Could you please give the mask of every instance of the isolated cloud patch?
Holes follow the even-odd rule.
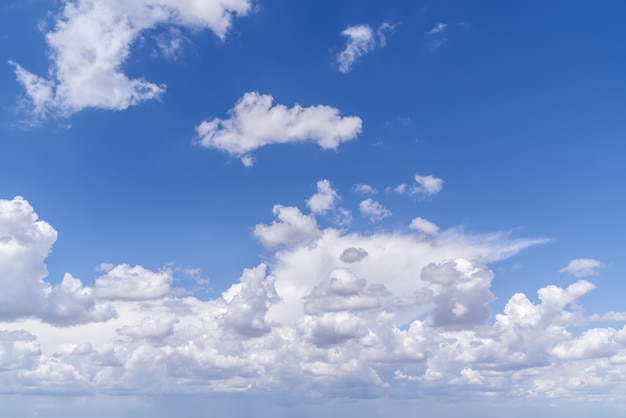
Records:
[[[360,248],[351,247],[344,250],[341,254],[340,259],[347,263],[352,263],[357,262],[367,257],[368,253],[364,249]]]
[[[304,107],[297,104],[290,108],[280,104],[274,104],[272,95],[262,95],[257,92],[249,92],[244,95],[229,112],[229,119],[216,118],[204,121],[195,128],[198,134],[197,143],[202,147],[218,149],[240,158],[247,166],[252,164],[250,153],[256,149],[270,144],[311,141],[316,143],[324,149],[335,149],[343,142],[355,139],[362,129],[362,120],[354,116],[341,116],[338,109],[323,105]]]
[[[363,56],[369,53],[378,47],[386,47],[386,41],[385,32],[392,31],[396,25],[385,22],[375,30],[370,26],[365,24],[349,26],[340,33],[347,38],[346,44],[343,50],[338,53],[336,59],[339,71],[345,74],[351,71],[355,63]]]
[[[121,110],[144,101],[159,97],[165,90],[165,86],[148,81],[143,78],[129,78],[123,71],[123,65],[129,55],[131,46],[143,31],[161,26],[172,25],[197,29],[210,29],[222,40],[225,36],[235,15],[243,16],[251,10],[250,0],[209,1],[145,0],[126,1],[114,0],[64,0],[62,11],[54,18],[54,28],[46,34],[46,42],[50,50],[51,63],[48,73],[48,78],[35,75],[16,63],[10,62],[14,67],[17,79],[24,87],[26,94],[26,103],[36,120],[50,116],[66,116],[89,107],[113,110]],[[160,39],[164,55],[173,54],[178,47],[175,40],[166,47]]]
[[[359,183],[354,188],[354,189],[357,193],[364,194],[373,194],[377,193],[377,190],[369,184]]]
[[[560,269],[559,272],[572,274],[576,277],[583,277],[587,276],[598,275],[601,268],[606,267],[603,263],[597,260],[593,259],[583,258],[578,259],[574,259],[569,262],[568,265]]]
[[[394,187],[387,187],[386,190],[388,191],[411,196],[416,195],[420,195],[424,197],[430,197],[440,192],[443,188],[444,180],[431,175],[426,175],[414,174],[414,183],[412,184],[403,183]]]
[[[418,185],[414,190],[413,188],[413,193],[420,193],[426,196],[430,196],[434,195],[438,193],[442,190],[443,186],[443,179],[435,177],[431,175],[423,175],[415,174],[414,179]]]
[[[362,216],[369,218],[371,222],[379,221],[387,217],[391,216],[391,211],[378,202],[370,198],[361,201],[359,205],[359,209]]]

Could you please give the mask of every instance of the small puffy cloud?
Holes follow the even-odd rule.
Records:
[[[424,234],[429,235],[437,235],[439,231],[439,227],[435,224],[421,217],[418,217],[413,219],[409,226],[410,229],[415,230]]]
[[[159,292],[144,283],[150,274],[138,267],[104,265],[104,276],[119,272],[90,288],[68,274],[54,287],[43,281],[34,287],[36,292],[15,293],[27,307],[31,296],[40,306],[55,305],[58,311],[37,309],[26,315],[0,318],[0,383],[13,392],[35,391],[42,394],[110,393],[157,396],[162,394],[213,396],[222,393],[270,393],[296,400],[309,395],[356,398],[371,397],[414,397],[416,393],[436,393],[449,398],[465,392],[497,400],[512,397],[519,400],[540,398],[569,404],[574,400],[612,401],[622,398],[626,368],[626,327],[588,326],[595,321],[624,322],[625,311],[586,315],[578,300],[595,286],[584,279],[563,287],[548,284],[537,291],[537,301],[520,292],[512,296],[491,322],[493,272],[485,265],[512,256],[529,247],[545,243],[546,239],[514,239],[507,233],[471,235],[456,227],[431,236],[402,231],[364,233],[314,227],[316,239],[307,245],[280,246],[266,254],[267,263],[243,270],[240,279],[218,297],[201,300],[192,295],[167,291],[170,285],[168,275],[152,280]],[[27,202],[16,199],[0,202],[1,268],[28,283],[27,269],[40,266],[53,237],[45,227],[37,235],[36,217]],[[286,223],[291,215],[291,229],[306,222],[298,208],[288,208],[275,223]],[[99,300],[98,286],[110,280],[116,294],[112,299]],[[131,294],[144,288],[151,298],[121,299],[117,295],[125,285]],[[100,323],[93,317],[109,305],[118,315]],[[59,322],[75,314],[79,319],[71,326],[58,327]],[[32,248],[32,265],[18,263]],[[3,287],[21,286],[0,275]],[[291,232],[282,235],[288,242]]]
[[[354,189],[357,193],[364,194],[374,194],[378,191],[375,188],[370,185],[361,183],[358,183],[354,188]]]
[[[310,197],[306,202],[307,205],[313,213],[317,213],[322,214],[327,211],[334,208],[336,203],[340,198],[337,192],[331,186],[329,180],[321,180],[317,182],[317,193]]]
[[[280,104],[273,104],[273,97],[269,95],[262,95],[257,92],[249,92],[244,95],[229,112],[229,119],[216,118],[204,121],[195,128],[198,135],[196,142],[203,147],[221,150],[240,158],[245,166],[251,166],[253,162],[250,154],[253,150],[270,144],[312,141],[324,149],[335,149],[343,142],[355,139],[361,131],[362,123],[360,118],[353,116],[340,116],[338,109],[323,105],[304,107],[297,104],[290,108]]]
[[[151,271],[140,266],[136,266],[132,267],[126,264],[114,266],[102,265],[106,273],[96,279],[95,286],[95,293],[98,298],[108,300],[146,300],[162,298],[168,296],[171,290],[170,286],[173,281],[173,275],[171,269],[166,269],[156,272]]]
[[[576,277],[583,277],[595,275],[599,274],[599,269],[600,269],[606,266],[603,263],[594,259],[583,258],[579,259],[574,259],[569,262],[568,265],[560,269],[559,272],[572,274]]]
[[[386,41],[385,32],[391,31],[398,25],[385,22],[375,31],[368,25],[363,24],[348,27],[340,33],[347,38],[346,44],[344,49],[338,53],[336,57],[339,71],[345,74],[351,71],[352,67],[359,58],[371,52],[377,47],[386,47]],[[375,34],[378,38],[377,42]]]
[[[430,175],[423,176],[415,173],[414,179],[418,185],[413,191],[413,193],[419,193],[424,195],[428,197],[438,193],[442,190],[443,186],[443,180]]]
[[[376,221],[381,220],[391,215],[391,211],[384,207],[378,202],[370,198],[360,202],[359,207],[362,216],[369,218],[372,222]]]
[[[46,78],[35,75],[12,61],[17,79],[24,87],[26,94],[26,102],[36,120],[51,116],[66,116],[89,107],[113,110],[121,110],[144,101],[159,97],[165,90],[165,86],[147,81],[143,78],[130,78],[122,72],[122,67],[129,55],[131,46],[143,32],[154,28],[171,25],[196,29],[210,29],[222,40],[231,26],[233,16],[247,14],[251,8],[250,0],[211,1],[203,2],[164,0],[138,0],[131,2],[100,0],[66,0],[61,12],[54,17],[54,29],[46,34],[46,41],[50,50],[51,64]],[[174,55],[180,44],[181,37],[170,37],[169,41],[157,40],[158,44],[165,55]]]
[[[341,261],[348,263],[352,263],[357,262],[363,259],[368,255],[367,251],[361,248],[350,247],[346,249],[342,252],[340,257]]]
[[[444,181],[442,179],[429,175],[424,176],[419,174],[415,174],[414,177],[415,184],[409,184],[403,183],[394,187],[387,187],[385,191],[406,195],[414,195],[418,194],[425,197],[429,197],[438,193],[442,190]]]
[[[281,246],[290,246],[297,245],[312,240],[319,236],[320,232],[317,226],[317,222],[314,216],[310,215],[303,215],[297,207],[287,207],[280,205],[274,205],[273,212],[277,220],[273,221],[271,225],[257,224],[254,229],[254,234],[266,248],[273,248]]]

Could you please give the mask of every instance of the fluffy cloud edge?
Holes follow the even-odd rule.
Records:
[[[203,121],[196,128],[197,136],[194,142],[201,147],[220,150],[241,159],[244,165],[251,166],[254,161],[250,153],[258,148],[272,144],[294,143],[309,141],[314,142],[324,149],[336,149],[341,143],[355,139],[362,130],[362,120],[355,116],[341,116],[338,109],[325,105],[317,105],[306,107],[296,104],[291,109],[281,104],[274,104],[274,98],[270,95],[248,92],[243,95],[229,112],[229,119],[214,118]]]
[[[538,289],[539,303],[532,303],[525,294],[514,294],[491,324],[488,319],[494,295],[489,291],[494,274],[484,263],[501,260],[547,240],[513,240],[505,234],[467,235],[457,228],[429,235],[404,232],[362,234],[328,228],[300,228],[315,221],[314,215],[303,215],[298,209],[277,205],[274,210],[277,220],[257,235],[277,244],[266,263],[244,270],[238,281],[216,299],[201,300],[193,296],[178,296],[170,290],[171,272],[150,272],[139,266],[106,266],[92,289],[68,274],[54,290],[43,291],[43,298],[56,292],[59,300],[89,310],[92,319],[64,327],[39,314],[22,316],[20,322],[5,318],[0,324],[0,350],[8,355],[0,358],[0,385],[17,392],[27,387],[37,387],[38,393],[128,393],[155,394],[278,393],[305,398],[311,394],[354,397],[414,396],[415,391],[447,393],[460,390],[470,397],[496,393],[515,398],[549,397],[567,399],[579,398],[593,372],[596,399],[611,399],[618,396],[626,369],[626,328],[591,328],[576,336],[567,329],[599,320],[624,322],[626,312],[587,316],[575,302],[594,288],[592,283],[581,279],[566,287],[548,286]],[[0,202],[0,257],[15,257],[17,248],[42,263],[56,235],[51,226],[41,222],[24,198]],[[41,245],[23,246],[23,236]],[[303,229],[305,240],[295,239]],[[603,380],[610,368],[612,378]]]
[[[174,26],[198,29],[210,29],[218,38],[223,39],[231,25],[233,16],[243,16],[250,12],[252,5],[250,0],[231,0],[227,2],[200,2],[165,0],[139,0],[132,2],[111,2],[99,0],[68,0],[63,2],[62,10],[54,16],[54,28],[46,34],[46,42],[50,51],[51,62],[47,78],[35,75],[13,61],[8,61],[14,68],[17,81],[24,87],[25,95],[23,104],[36,123],[49,117],[65,117],[87,108],[122,110],[148,100],[157,98],[165,92],[165,85],[152,83],[142,78],[130,79],[123,71],[123,66],[130,53],[130,47],[144,31],[160,26]],[[173,54],[171,46],[164,53]]]

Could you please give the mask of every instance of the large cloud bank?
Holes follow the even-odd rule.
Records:
[[[538,303],[523,294],[513,294],[502,312],[492,315],[490,308],[494,297],[490,289],[495,274],[486,266],[546,240],[510,238],[507,234],[471,235],[459,229],[441,230],[432,235],[422,231],[436,226],[429,221],[400,232],[361,234],[320,227],[314,218],[320,207],[331,210],[330,204],[317,205],[319,198],[308,199],[313,213],[305,214],[295,207],[275,206],[273,224],[257,226],[253,234],[273,252],[267,262],[244,269],[238,281],[216,299],[204,300],[173,290],[174,274],[170,268],[152,272],[140,266],[104,265],[92,288],[67,273],[56,286],[47,282],[45,260],[57,236],[52,226],[39,219],[27,201],[20,197],[0,201],[0,388],[6,393],[100,393],[123,394],[269,392],[303,396],[373,397],[384,396],[411,398],[426,393],[521,397],[570,397],[591,396],[598,399],[623,398],[626,373],[626,328],[597,327],[576,335],[571,328],[597,321],[625,321],[625,313],[585,314],[576,301],[595,287],[590,281],[578,280],[564,287],[550,285],[538,290]],[[322,182],[317,192],[340,198],[327,182]]]

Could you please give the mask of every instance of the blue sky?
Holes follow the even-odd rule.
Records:
[[[623,192],[626,121],[624,5],[570,1],[507,3],[492,1],[316,1],[33,0],[2,2],[0,18],[0,247],[0,385],[6,413],[76,416],[93,408],[122,416],[133,398],[133,416],[169,416],[182,405],[219,405],[225,417],[249,415],[245,407],[270,409],[274,415],[360,412],[371,417],[423,408],[435,416],[495,416],[516,407],[541,417],[563,412],[584,414],[603,406],[608,417],[625,413],[626,335],[623,293],[626,196]]]

